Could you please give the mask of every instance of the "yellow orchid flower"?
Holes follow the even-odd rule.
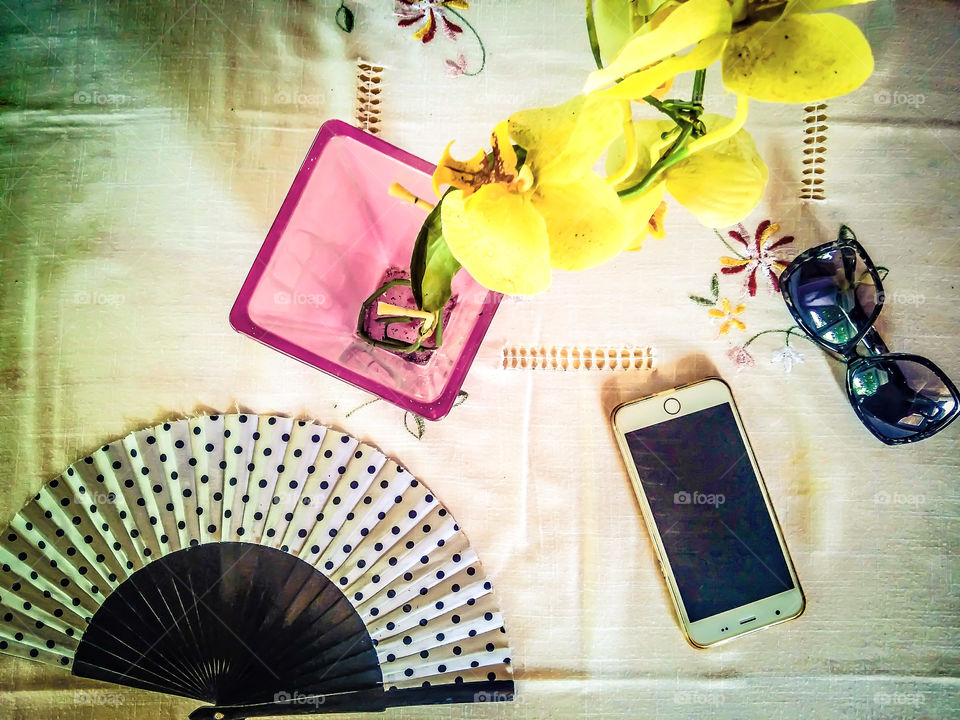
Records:
[[[642,98],[679,73],[705,68],[719,58],[734,18],[728,0],[688,0],[679,4],[670,3],[660,8],[645,25],[638,29],[623,46],[612,62],[589,75],[585,88],[587,92],[599,91],[612,83],[617,83],[602,92],[609,96],[628,99]],[[693,47],[687,54],[680,54],[683,50]]]
[[[620,253],[630,239],[625,208],[609,183],[590,169],[614,138],[623,131],[617,102],[601,97],[581,95],[559,106],[520,111],[496,127],[493,137],[494,151],[481,159],[481,153],[463,164],[445,154],[434,175],[435,185],[450,184],[455,188],[444,196],[441,205],[442,232],[451,253],[477,281],[492,290],[508,294],[533,294],[548,289],[553,269],[578,270],[598,265]],[[521,165],[509,138],[527,151]]]
[[[812,13],[819,10],[866,2],[871,0],[789,0],[778,19],[747,21],[732,34],[723,51],[722,58],[723,82],[728,89],[762,101],[794,103],[819,101],[849,93],[862,85],[873,72],[874,64],[870,46],[860,29],[850,20],[834,13]]]
[[[671,195],[707,227],[723,227],[734,224],[748,215],[762,198],[768,178],[768,171],[751,137],[742,127],[742,117],[732,119],[714,114],[702,114],[701,119],[708,133],[691,144],[689,156],[666,169],[658,178],[659,186]],[[672,136],[661,137],[676,126],[669,120],[645,120],[632,123],[635,145],[648,151],[646,155],[641,153],[633,172],[616,186],[618,190],[628,188],[640,182],[666,147],[672,142]],[[617,141],[607,155],[608,168],[619,162],[624,151],[625,141]],[[647,190],[642,196],[652,212],[658,205]],[[641,200],[628,196],[622,201],[628,210]],[[707,141],[705,148],[696,146],[702,141]]]
[[[626,41],[610,64],[590,74],[585,91],[602,93],[619,98],[641,98],[678,73],[705,68],[720,58],[724,85],[733,92],[763,101],[799,103],[818,101],[845,94],[861,86],[872,73],[874,64],[869,44],[857,25],[840,15],[818,11],[872,0],[789,0],[782,4],[744,0],[688,0],[664,5]],[[770,17],[771,10],[781,13]]]
[[[760,155],[752,138],[746,130],[740,129],[729,137],[698,151],[694,148],[690,156],[667,169],[663,174],[668,192],[706,227],[724,227],[737,223],[747,216],[762,199],[768,179],[768,170]],[[730,118],[712,114],[703,114],[701,118],[709,134],[717,128],[732,124]]]
[[[434,191],[439,198],[441,185],[450,185],[463,191],[465,198],[484,185],[494,183],[503,183],[513,190],[526,190],[532,183],[532,176],[529,167],[518,168],[518,158],[515,150],[509,139],[507,122],[500,122],[491,133],[491,154],[481,150],[472,158],[466,161],[458,161],[452,157],[450,150],[453,140],[446,146],[432,178]]]
[[[637,30],[645,25],[648,18],[669,0],[593,0],[592,11],[587,13],[588,25],[592,23],[593,27],[588,27],[588,32],[596,33],[598,58],[596,58],[598,66],[602,64],[604,57],[608,60],[613,58]]]

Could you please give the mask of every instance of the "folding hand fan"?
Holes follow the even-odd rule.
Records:
[[[46,486],[18,513],[0,541],[0,651],[72,669],[72,674],[212,702],[190,716],[220,720],[266,715],[381,710],[390,706],[513,699],[512,674],[503,621],[479,562],[453,517],[425,486],[375,448],[327,427],[282,417],[235,414],[195,417],[135,432],[79,460]]]

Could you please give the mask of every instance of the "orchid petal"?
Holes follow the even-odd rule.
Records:
[[[730,6],[727,0],[690,0],[674,8],[653,30],[645,26],[639,29],[626,43],[615,59],[607,66],[590,74],[585,89],[588,93],[643,69],[709,37],[730,32],[732,20]]]
[[[658,87],[680,73],[705,68],[717,60],[720,56],[727,39],[723,34],[703,40],[689,52],[683,55],[674,55],[630,75],[620,82],[598,93],[613,98],[638,99],[654,93]]]
[[[530,166],[536,183],[565,183],[577,180],[590,169],[607,147],[622,131],[622,116],[617,100],[595,96],[580,95],[558,106],[525,110],[512,114],[508,120],[511,137],[527,151],[525,164]]]
[[[768,171],[750,135],[744,130],[740,130],[732,136],[691,155],[664,172],[668,192],[707,227],[725,227],[741,221],[757,204],[763,196],[768,177]],[[709,130],[730,122],[729,118],[705,113],[701,118]]]
[[[783,15],[786,16],[796,13],[811,13],[834,8],[869,2],[874,0],[790,0],[785,7]]]
[[[512,192],[500,184],[489,184],[482,187],[468,198],[464,199],[462,191],[454,190],[445,196],[441,205],[442,230],[449,249],[454,256],[479,283],[492,290],[507,294],[534,294],[547,289],[551,283],[550,260],[551,248],[544,220],[524,194]]]
[[[874,62],[870,46],[860,29],[848,19],[832,13],[790,15],[773,22],[760,21],[732,35],[723,52],[722,71],[724,85],[730,90],[762,101],[792,103],[819,101],[845,94],[861,86],[873,72]]]
[[[624,250],[633,251],[639,250],[647,236],[651,234],[650,221],[659,210],[665,190],[664,182],[658,182],[642,193],[621,199],[627,219],[628,234],[632,237]]]
[[[550,263],[553,268],[565,270],[581,270],[596,266],[614,257],[624,249],[629,239],[626,214],[616,193],[599,175],[591,172],[585,174],[576,182],[565,184],[539,185],[531,201],[545,220],[550,246]]]

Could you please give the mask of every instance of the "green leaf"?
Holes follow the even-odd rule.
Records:
[[[713,298],[713,300],[715,303],[719,296],[719,281],[718,274],[714,273],[711,279],[711,291]]]
[[[512,145],[514,150],[517,157],[517,170],[522,168],[526,161],[527,154],[527,150],[523,147],[514,143]]]
[[[345,32],[348,33],[352,32],[354,25],[354,13],[345,5],[342,2],[336,13],[335,17],[337,25]]]
[[[428,215],[418,235],[411,258],[411,289],[418,308],[428,312],[440,312],[451,297],[453,278],[462,266],[451,253],[442,232],[441,209],[442,199]]]
[[[716,301],[695,295],[688,295],[689,299],[699,305],[712,307]]]
[[[418,440],[422,439],[425,432],[425,422],[422,417],[414,413],[407,411],[404,416],[404,423],[406,430]],[[410,422],[411,418],[414,421],[416,429],[411,428]]]

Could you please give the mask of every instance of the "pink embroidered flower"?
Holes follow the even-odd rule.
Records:
[[[454,8],[465,10],[470,9],[467,0],[397,0],[395,11],[399,26],[406,27],[422,22],[423,23],[414,34],[415,38],[420,40],[425,44],[431,41],[435,36],[438,25],[442,28],[445,35],[452,40],[456,39],[457,34],[462,33],[463,28],[449,19],[448,14],[455,14]]]
[[[755,366],[755,361],[752,355],[742,346],[736,346],[727,353],[728,358],[737,366],[738,373],[742,369]]]
[[[456,76],[463,75],[467,69],[467,62],[463,53],[459,53],[456,59],[446,59],[447,74],[451,76]]]
[[[773,236],[780,230],[780,226],[765,219],[758,226],[752,239],[744,226],[739,224],[739,230],[729,231],[728,236],[742,244],[746,251],[746,257],[721,257],[720,262],[725,266],[720,271],[725,274],[746,273],[744,293],[755,297],[757,289],[757,272],[762,271],[767,279],[770,292],[779,292],[779,275],[787,266],[788,262],[775,251],[792,243],[794,236],[785,236],[774,241]]]

